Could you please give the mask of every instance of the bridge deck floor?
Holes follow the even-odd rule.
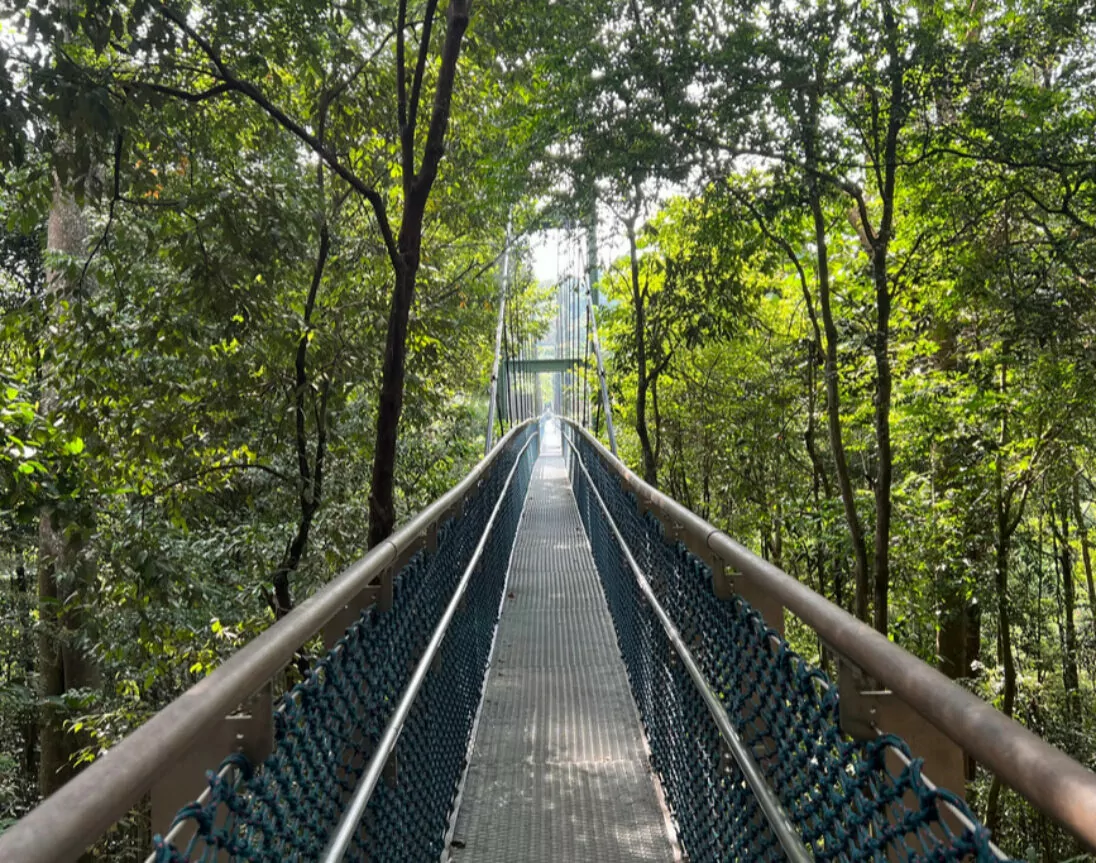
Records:
[[[448,852],[453,863],[499,863],[665,861],[677,858],[666,815],[648,760],[642,728],[616,642],[613,626],[560,455],[545,453],[537,463],[513,553],[502,613],[471,758]]]

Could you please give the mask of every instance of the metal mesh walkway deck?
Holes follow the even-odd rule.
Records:
[[[450,849],[451,860],[472,863],[483,861],[597,861],[669,861],[676,856],[646,753],[641,726],[606,605],[561,457],[547,454],[537,464],[517,538],[479,725]]]

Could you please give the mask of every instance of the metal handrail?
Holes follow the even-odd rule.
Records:
[[[821,637],[826,644],[874,678],[936,729],[1001,778],[1003,782],[1057,822],[1092,850],[1096,850],[1096,774],[871,628],[764,559],[760,558],[684,506],[645,483],[581,426],[562,418],[591,444],[624,486],[635,495],[669,527],[675,527],[704,547],[756,587],[772,595]]]
[[[762,812],[789,860],[795,863],[811,863],[814,859],[801,838],[772,788],[768,785],[759,766],[729,720],[724,706],[703,674],[672,620],[661,604],[638,564],[587,470],[580,455],[572,442],[572,450],[577,464],[583,473],[627,562],[645,598],[658,618],[665,632],[698,692],[702,697],[719,731],[755,797]]]
[[[424,544],[424,536],[467,498],[512,439],[534,420],[516,425],[460,482],[324,587],[225,661],[215,671],[181,695],[58,790],[0,836],[0,860],[22,863],[58,863],[76,858],[140,802],[166,768],[185,755],[195,742],[278,674],[303,646],[365,589],[377,582],[391,565]]]
[[[321,858],[324,863],[339,863],[350,845],[365,813],[372,794],[384,771],[386,764],[394,749],[410,711],[427,676],[483,553],[513,479],[530,444],[539,437],[539,429],[531,435],[517,455],[477,545],[445,610],[440,618],[403,694],[387,724],[383,734]]]

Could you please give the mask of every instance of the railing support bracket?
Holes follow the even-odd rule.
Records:
[[[706,541],[702,546],[698,539],[686,537],[686,542],[692,553],[702,560],[712,572],[712,589],[716,597],[723,600],[729,600],[738,595],[760,613],[767,626],[774,630],[783,638],[784,632],[784,607],[781,602],[769,593],[763,590],[750,578],[728,569],[724,561],[707,546]]]
[[[854,664],[843,658],[839,658],[839,685],[840,725],[844,733],[857,740],[875,740],[880,733],[895,734],[905,740],[913,756],[923,758],[923,772],[935,784],[963,797],[966,781],[965,755],[961,748],[892,692],[876,688],[874,683]],[[892,769],[901,770],[900,766],[892,764]]]
[[[206,771],[212,766],[217,765],[231,752],[242,752],[254,766],[262,763],[273,750],[274,740],[273,711],[273,686],[269,681],[235,714],[226,717],[207,734],[202,735],[187,752],[165,771],[151,789],[151,824],[153,833],[167,834],[178,810],[195,799],[205,786]],[[193,833],[194,825],[188,825],[186,829]]]
[[[381,592],[381,586],[371,586],[364,589],[349,603],[339,612],[334,615],[322,628],[322,637],[325,650],[331,650],[348,629],[360,616],[362,612],[376,601]]]

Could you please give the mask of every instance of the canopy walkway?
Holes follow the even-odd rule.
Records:
[[[517,424],[460,484],[153,718],[0,837],[0,861],[73,861],[135,812],[151,818],[150,861],[463,861],[1008,860],[962,800],[966,756],[975,759],[1090,846],[1096,846],[1096,776],[640,480],[576,422],[543,418]],[[789,611],[839,658],[836,682],[791,650],[782,635]],[[325,643],[305,680],[274,699],[285,668],[316,647],[317,636]]]

